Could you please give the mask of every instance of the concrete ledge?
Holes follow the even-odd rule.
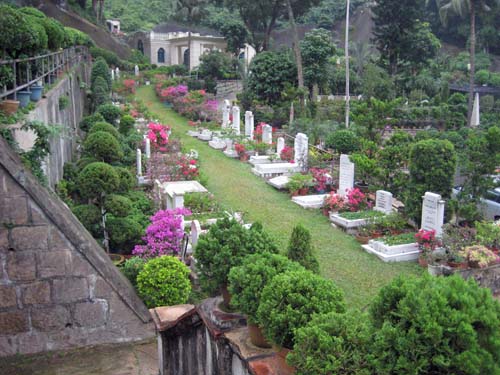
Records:
[[[417,260],[420,254],[417,243],[406,244],[402,245],[389,246],[382,242],[375,240],[370,240],[368,244],[362,246],[363,249],[369,253],[376,255],[380,259],[385,262],[392,262],[413,261]]]

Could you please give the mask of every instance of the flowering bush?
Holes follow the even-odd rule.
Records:
[[[177,169],[177,174],[174,179],[178,181],[183,180],[194,180],[199,175],[199,171],[197,165],[196,166],[197,161],[191,158],[186,155],[181,155],[177,163],[178,171]]]
[[[481,245],[475,245],[473,246],[469,246],[459,253],[463,257],[468,261],[470,266],[482,268],[488,267],[492,263],[498,260],[497,255],[486,247]]]
[[[124,85],[127,92],[131,94],[134,94],[136,91],[136,81],[132,79],[126,79],[123,81],[123,85]]]
[[[197,161],[188,155],[180,154],[176,152],[164,154],[158,153],[153,153],[147,163],[147,172],[146,177],[152,181],[157,180],[161,182],[174,181],[179,181],[192,180],[197,178],[199,174],[199,170],[197,165]]]
[[[146,235],[143,239],[147,245],[136,245],[132,253],[142,258],[152,258],[164,255],[175,255],[180,252],[182,240],[184,233],[182,216],[191,214],[190,210],[183,208],[172,210],[160,210],[150,218],[151,223],[146,230]]]
[[[436,238],[436,230],[429,230],[421,229],[415,234],[415,238],[419,246],[420,250],[424,253],[428,253],[434,250],[438,246],[439,242]]]
[[[325,191],[328,180],[328,171],[327,169],[315,168],[311,168],[310,171],[313,177],[313,178],[315,185],[315,189],[318,191]]]
[[[371,207],[368,202],[367,197],[362,191],[357,188],[347,190],[347,196],[346,194],[347,205],[348,209],[353,212],[363,210]]]
[[[286,146],[285,146],[281,152],[280,154],[280,158],[281,160],[289,162],[293,162],[294,156],[294,150],[292,147]]]
[[[254,133],[254,139],[256,143],[258,143],[262,142],[263,126],[266,125],[264,122],[260,122],[255,128]]]
[[[330,211],[340,211],[346,208],[347,204],[346,199],[338,194],[332,191],[329,195],[325,197],[324,204],[325,207],[329,208]]]
[[[244,144],[238,143],[236,143],[234,147],[235,149],[235,150],[240,157],[244,156],[245,154],[246,149]]]
[[[169,138],[168,133],[170,129],[169,125],[165,125],[158,123],[150,122],[148,125],[148,131],[147,135],[148,139],[150,139],[153,150],[157,151],[166,152],[166,146],[168,143]]]
[[[157,93],[159,90],[159,95],[162,100],[172,103],[174,103],[175,99],[178,98],[182,97],[188,94],[188,87],[184,85],[170,86],[166,88],[161,88],[161,83],[157,85]]]

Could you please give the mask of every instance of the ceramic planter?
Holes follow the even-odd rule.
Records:
[[[31,101],[36,102],[37,102],[41,99],[43,90],[43,87],[41,86],[32,86],[31,89],[31,95],[30,97]]]
[[[0,110],[6,114],[8,117],[16,112],[19,106],[20,102],[16,100],[5,100],[1,102],[0,103]]]
[[[31,91],[20,91],[18,92],[17,93],[17,97],[19,101],[21,109],[22,108],[27,107],[30,101],[31,93]]]

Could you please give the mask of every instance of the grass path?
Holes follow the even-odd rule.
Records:
[[[225,208],[244,212],[246,221],[261,221],[265,229],[273,235],[281,246],[281,251],[285,252],[287,242],[294,224],[301,223],[310,230],[320,265],[322,275],[335,281],[345,292],[347,302],[353,307],[361,308],[367,305],[380,288],[399,274],[421,274],[421,269],[414,263],[385,264],[376,257],[364,252],[354,238],[336,229],[332,228],[327,218],[317,210],[313,211],[305,210],[291,201],[287,194],[277,191],[262,180],[252,174],[250,165],[227,157],[221,152],[210,148],[207,143],[191,137],[186,134],[189,129],[186,119],[168,109],[158,101],[151,86],[144,86],[138,89],[136,96],[143,101],[156,118],[172,127],[173,134],[181,139],[185,148],[198,150],[201,162],[201,169],[208,177],[208,188]]]

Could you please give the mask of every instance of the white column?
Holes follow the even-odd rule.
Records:
[[[281,153],[285,146],[285,139],[283,137],[279,137],[277,140],[277,154],[279,157]]]
[[[148,159],[151,157],[151,144],[150,139],[146,137],[145,140],[145,154]]]
[[[233,106],[232,110],[233,120],[232,127],[234,130],[236,135],[240,135],[240,108],[237,106]]]
[[[137,177],[138,176],[142,176],[142,153],[140,149],[137,149],[136,160]]]

